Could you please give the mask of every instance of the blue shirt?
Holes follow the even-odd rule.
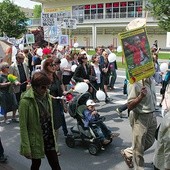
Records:
[[[83,118],[84,126],[87,127],[89,126],[89,123],[93,123],[93,122],[98,120],[99,118],[99,114],[92,115],[92,111],[91,111],[87,109],[83,111],[83,115],[84,117]]]

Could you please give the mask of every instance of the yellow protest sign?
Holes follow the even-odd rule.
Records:
[[[151,76],[154,74],[155,70],[153,61],[151,55],[150,48],[145,27],[141,27],[136,29],[135,29],[124,32],[119,34],[120,39],[121,41],[123,54],[125,58],[127,71],[128,72],[129,80],[129,81],[131,84],[135,82]]]

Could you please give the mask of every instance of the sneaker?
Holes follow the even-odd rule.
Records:
[[[159,107],[162,107],[162,104],[160,102]]]
[[[19,118],[12,118],[12,122],[19,123]]]
[[[116,110],[116,111],[118,114],[121,119],[122,117],[122,113],[119,109],[118,107]]]
[[[61,154],[58,150],[57,155],[57,156],[61,156]]]
[[[110,140],[104,139],[103,144],[106,145],[110,142]]]
[[[7,156],[3,155],[1,156],[0,157],[0,163],[3,163],[7,161]]]
[[[108,97],[106,97],[105,103],[108,103],[112,101],[114,99],[112,99]]]

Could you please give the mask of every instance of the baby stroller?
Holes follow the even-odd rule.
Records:
[[[89,99],[91,99],[91,94],[87,92],[86,93],[77,95],[72,101],[73,102],[69,103],[68,109],[70,116],[76,119],[77,121],[77,125],[72,127],[71,128],[71,134],[67,135],[66,140],[67,147],[74,148],[76,144],[76,142],[80,142],[85,145],[89,147],[88,148],[90,154],[95,155],[102,149],[104,149],[103,142],[102,144],[101,138],[96,135],[95,134],[93,128],[89,127],[84,127],[83,118],[83,112],[86,108],[86,101]],[[105,118],[104,117],[100,117],[102,118],[98,121],[104,121]],[[109,138],[110,142],[107,145],[112,142],[112,138]],[[91,126],[97,126],[95,125],[99,122],[95,122],[95,124]]]

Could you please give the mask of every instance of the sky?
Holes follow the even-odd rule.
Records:
[[[15,4],[22,7],[29,8],[33,9],[34,7],[34,5],[39,5],[40,3],[35,2],[28,0],[10,0],[14,2],[14,4]],[[0,0],[0,2],[3,2],[3,0]]]

